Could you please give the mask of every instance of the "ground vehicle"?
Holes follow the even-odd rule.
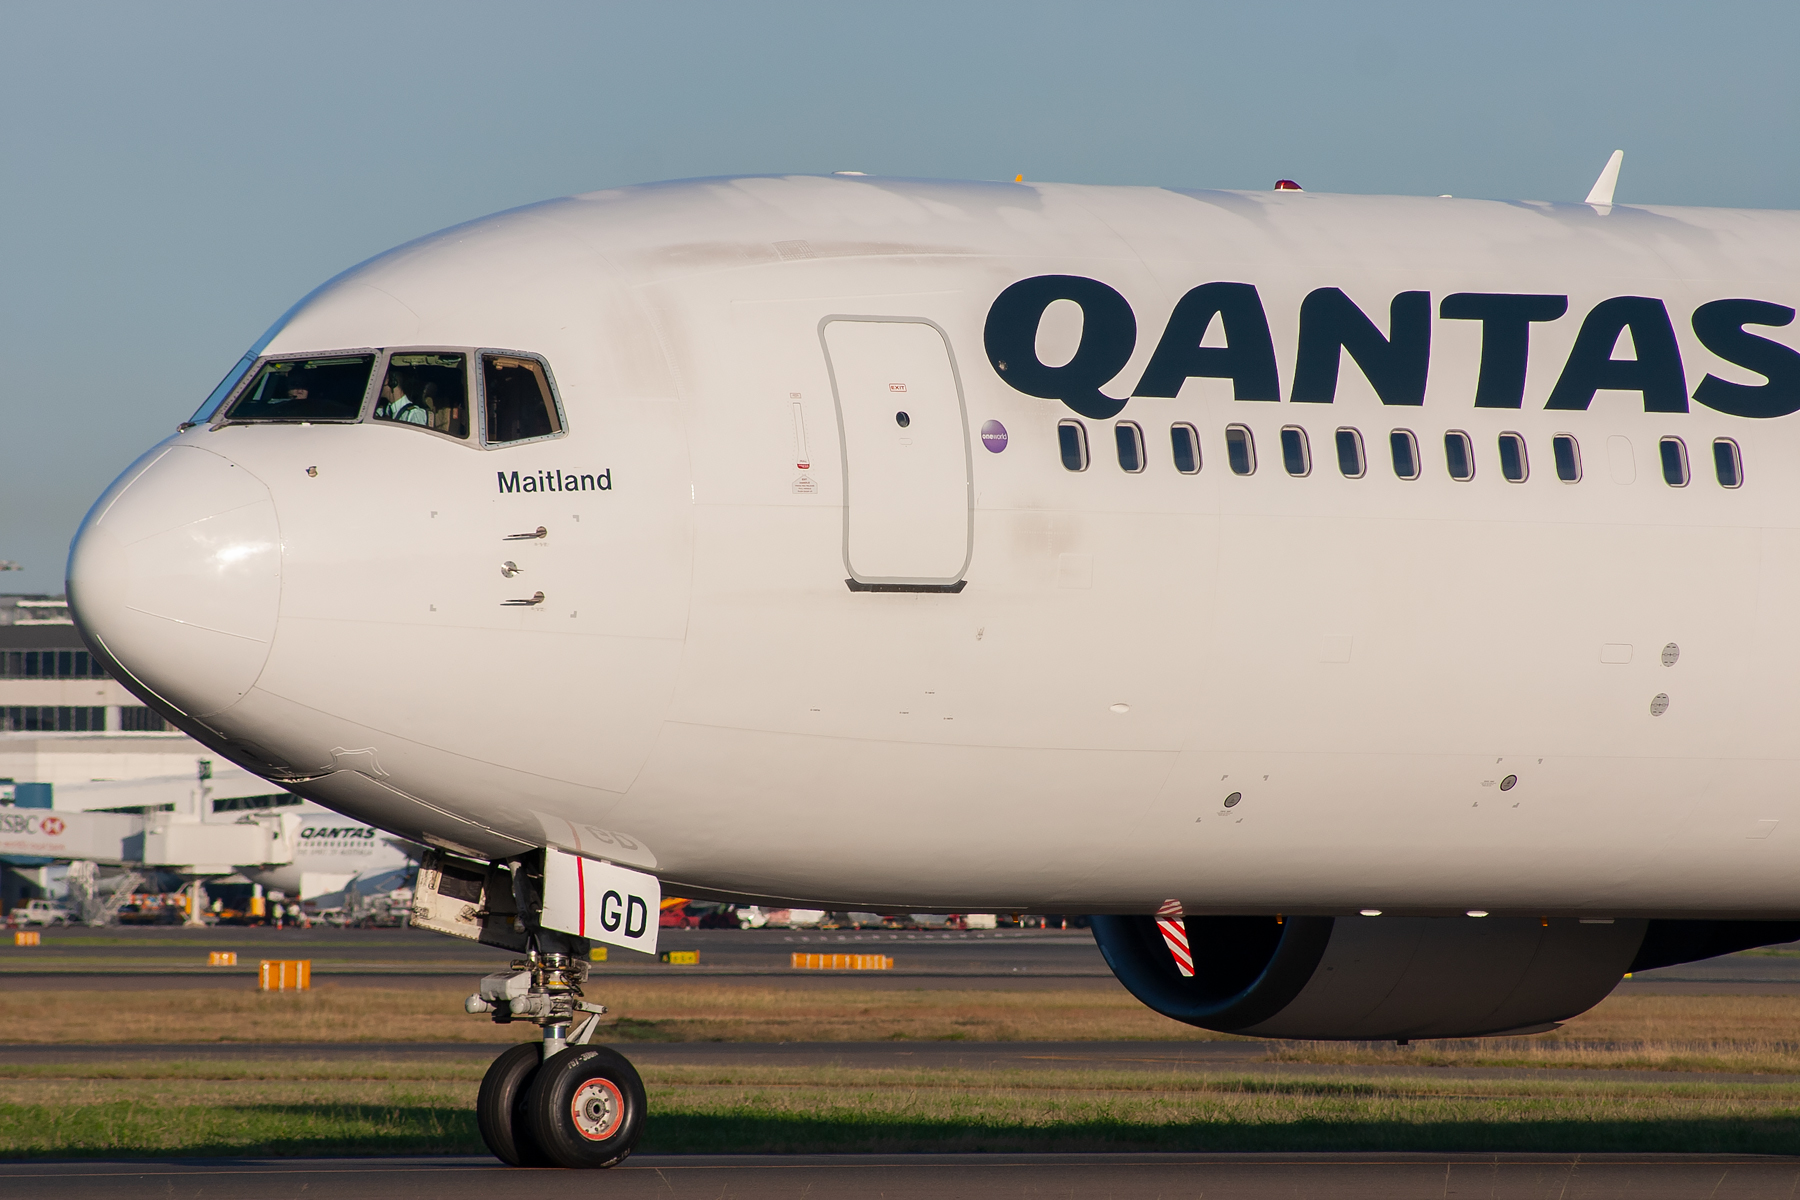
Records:
[[[29,900],[11,910],[7,919],[14,925],[52,926],[68,924],[75,920],[74,912],[57,901],[40,898]]]

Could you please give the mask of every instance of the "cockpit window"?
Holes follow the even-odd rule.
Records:
[[[486,420],[486,439],[490,444],[513,442],[548,436],[561,432],[560,420],[543,364],[534,359],[504,354],[483,354],[482,359]]]
[[[396,353],[390,356],[387,370],[373,414],[375,420],[403,423],[431,429],[458,439],[468,438],[470,424],[468,417],[466,355],[460,353],[422,352],[418,353]]]
[[[275,359],[263,362],[253,380],[228,413],[228,420],[249,422],[356,421],[360,415],[375,357],[367,354],[311,358]]]

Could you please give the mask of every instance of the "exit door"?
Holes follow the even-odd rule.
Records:
[[[827,317],[820,327],[833,385],[844,452],[844,556],[852,590],[960,591],[972,551],[972,465],[963,398],[950,347],[940,328],[924,319]]]

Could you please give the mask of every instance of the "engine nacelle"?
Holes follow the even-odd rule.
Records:
[[[1800,925],[1790,922],[1745,922],[1620,920],[1585,924],[1574,919],[1473,918],[1187,917],[1185,923],[1196,974],[1182,976],[1152,916],[1094,916],[1091,920],[1098,945],[1117,978],[1142,1002],[1168,1017],[1208,1029],[1256,1036],[1321,1040],[1401,1040],[1541,1032],[1586,1010],[1608,995],[1625,973],[1798,938]]]

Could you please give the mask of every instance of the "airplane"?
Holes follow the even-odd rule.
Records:
[[[424,848],[373,827],[309,805],[299,812],[293,840],[294,855],[290,863],[238,866],[239,873],[265,889],[276,890],[301,901],[342,892],[359,881],[385,875],[408,867]]]
[[[590,1040],[601,1008],[580,991],[591,943],[653,949],[660,895],[833,911],[1084,913],[1121,983],[1158,1012],[1206,1028],[1270,1037],[1410,1040],[1548,1029],[1599,1002],[1627,972],[1800,937],[1800,799],[1792,787],[1800,713],[1800,429],[1795,317],[1800,214],[1618,204],[1605,177],[1583,203],[903,179],[849,174],[705,179],[609,189],[518,208],[425,236],[345,271],[305,297],[261,336],[188,422],[129,467],[92,507],[70,551],[67,596],[89,646],[147,705],[221,755],[331,809],[425,845],[414,922],[521,952],[518,970],[485,978],[467,1009],[543,1027],[490,1068],[477,1107],[486,1143],[507,1163],[607,1167],[630,1153],[644,1122],[644,1089],[627,1060]]]

